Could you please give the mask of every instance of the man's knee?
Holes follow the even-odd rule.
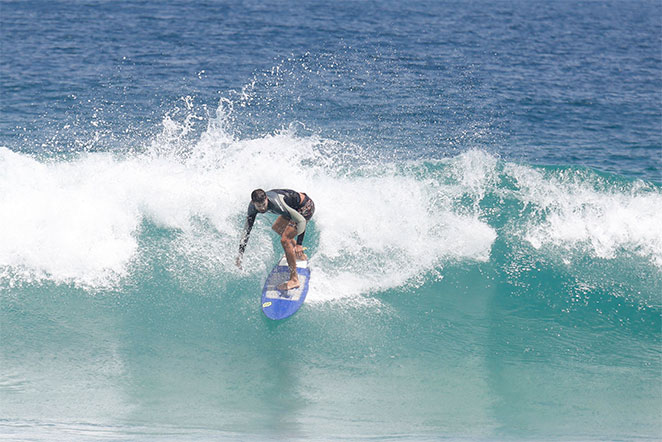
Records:
[[[297,233],[297,229],[289,225],[287,226],[286,226],[282,233],[281,238],[281,244],[285,245],[287,243],[292,241],[295,237]]]
[[[272,230],[273,230],[280,235],[282,235],[284,231],[287,226],[287,220],[280,216],[274,223],[272,226]]]
[[[287,237],[284,233],[281,237],[281,245],[284,247],[292,246],[292,238]]]

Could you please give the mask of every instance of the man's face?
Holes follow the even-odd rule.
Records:
[[[264,213],[267,211],[268,205],[268,199],[266,198],[261,202],[254,202],[254,205],[258,211],[258,212],[263,213]]]

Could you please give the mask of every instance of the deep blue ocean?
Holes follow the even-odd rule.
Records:
[[[156,1],[150,0],[0,1],[0,440],[77,440],[661,440],[662,429],[662,3],[658,0],[558,1]],[[311,268],[310,294],[300,312],[283,322],[269,321],[260,310],[260,288],[282,252],[269,215],[258,217],[240,271],[234,263],[252,189],[292,188],[309,194],[317,206],[305,240]]]

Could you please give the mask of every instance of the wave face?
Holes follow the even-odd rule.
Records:
[[[636,421],[644,435],[658,431],[662,265],[662,190],[658,185],[576,167],[540,167],[510,162],[478,149],[438,160],[389,160],[366,149],[299,132],[295,127],[262,137],[241,139],[230,133],[222,108],[196,143],[184,142],[177,122],[165,119],[163,132],[140,152],[86,153],[55,161],[0,148],[0,273],[2,304],[3,428],[11,435],[28,422],[46,439],[70,432],[91,437],[125,436],[128,430],[145,438],[186,437],[304,437],[316,434],[363,436],[399,434],[415,439],[440,434],[465,437],[550,436],[563,424],[562,434],[582,434],[589,438],[631,433],[624,421]],[[313,274],[306,306],[289,321],[274,324],[261,317],[259,302],[261,283],[282,250],[270,227],[273,216],[259,216],[246,252],[244,271],[233,265],[250,192],[257,183],[267,188],[289,187],[308,192],[318,207],[306,237]],[[598,413],[606,419],[587,428],[583,410]]]

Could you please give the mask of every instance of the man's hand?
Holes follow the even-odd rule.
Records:
[[[240,256],[238,256],[235,263],[238,269],[243,270],[242,265],[242,257]]]
[[[300,246],[302,245],[296,245],[295,248],[295,255],[297,259],[302,260],[307,259],[307,256],[306,256],[303,251],[307,248]]]

